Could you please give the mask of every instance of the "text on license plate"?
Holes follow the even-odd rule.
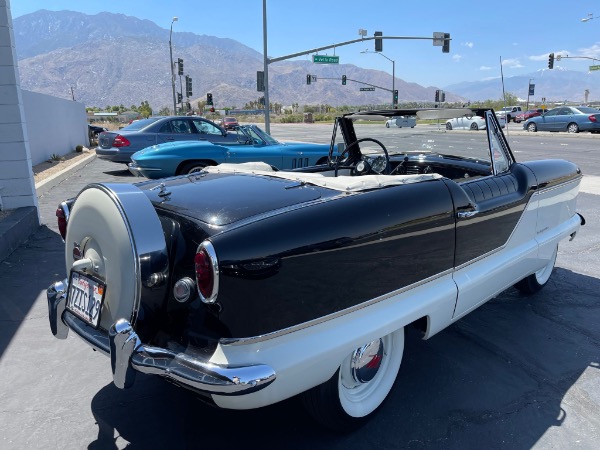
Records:
[[[98,323],[104,295],[105,285],[101,283],[77,272],[72,272],[66,307],[80,318],[96,327]]]

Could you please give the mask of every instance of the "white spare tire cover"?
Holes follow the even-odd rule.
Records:
[[[107,284],[99,326],[107,331],[119,319],[123,318],[134,324],[140,307],[142,283],[147,281],[151,274],[157,272],[168,274],[168,268],[166,248],[162,227],[153,205],[143,192],[135,186],[126,184],[90,184],[81,191],[76,200],[69,218],[65,241],[66,255],[66,269],[68,275],[75,261],[73,248],[78,247],[82,258],[90,258],[94,267],[88,270]]]

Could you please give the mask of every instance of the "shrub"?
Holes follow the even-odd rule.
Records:
[[[82,146],[84,145],[77,145],[75,149],[76,152],[82,152],[84,147]]]

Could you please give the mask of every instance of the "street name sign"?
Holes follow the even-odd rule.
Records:
[[[375,88],[373,87],[362,87],[361,86],[360,91],[375,91]]]
[[[315,55],[312,56],[313,62],[313,63],[322,64],[339,64],[339,56],[316,55]]]
[[[589,66],[589,71],[593,71],[600,70],[600,65],[593,65]]]

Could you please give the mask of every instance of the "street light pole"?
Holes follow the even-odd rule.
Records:
[[[173,115],[176,115],[176,106],[175,83],[175,77],[173,60],[172,43],[172,39],[173,23],[179,20],[177,17],[173,17],[170,28],[169,46],[170,54],[170,60],[171,80],[172,88],[173,110]]]
[[[366,49],[366,50],[360,52],[363,53],[375,53],[380,55],[385,58],[391,62],[392,62],[393,73],[392,74],[392,109],[395,109],[396,105],[395,96],[395,61],[384,55],[383,53],[379,52],[372,52]]]
[[[268,83],[269,77],[268,70],[269,60],[267,50],[267,13],[266,0],[263,0],[263,43],[264,85],[264,101],[265,127],[265,131],[270,135],[270,111],[269,107],[270,103],[269,96],[269,87]]]

